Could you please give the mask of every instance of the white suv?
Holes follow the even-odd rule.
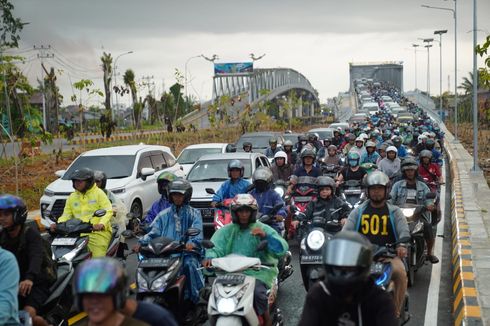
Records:
[[[74,191],[70,178],[72,173],[79,168],[87,167],[96,170],[104,171],[108,177],[107,188],[123,201],[128,211],[141,218],[159,197],[156,181],[157,177],[164,171],[169,171],[181,177],[186,177],[176,160],[169,147],[139,144],[139,145],[119,146],[88,151],[78,156],[66,170],[61,170],[54,173],[60,178],[47,186],[40,200],[41,215],[45,218],[48,210],[56,220],[62,214],[67,197]]]

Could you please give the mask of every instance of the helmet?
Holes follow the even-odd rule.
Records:
[[[233,223],[239,224],[239,221],[236,212],[241,209],[246,208],[251,209],[252,213],[250,217],[249,223],[255,223],[256,221],[258,206],[256,199],[252,195],[248,194],[237,194],[233,199],[230,205],[230,209]]]
[[[245,142],[244,142],[242,147],[244,150],[247,146],[248,147],[252,148],[252,143],[247,141]]]
[[[408,157],[403,160],[401,164],[401,169],[402,173],[403,171],[411,169],[418,170],[418,165],[414,158]]]
[[[287,164],[288,157],[286,153],[283,151],[278,151],[274,156],[274,160],[278,158],[284,158],[285,160],[285,164]]]
[[[278,140],[277,142],[277,138],[273,137],[272,136],[269,140],[269,144],[271,145],[272,144],[277,144]]]
[[[330,187],[332,191],[332,193],[335,193],[336,189],[336,184],[334,180],[330,177],[326,176],[319,176],[316,181],[318,190],[319,190],[326,187]]]
[[[285,140],[283,144],[283,147],[290,146],[292,147],[293,146],[293,142],[290,140]]]
[[[329,145],[327,149],[328,151],[332,150],[337,151],[337,146],[336,146],[332,144],[333,145]]]
[[[314,160],[316,157],[316,155],[314,151],[310,149],[305,149],[301,154],[301,158],[302,160],[307,157],[312,157]]]
[[[291,130],[287,130],[286,129],[285,134],[290,134],[293,132]]]
[[[386,187],[388,187],[390,180],[388,176],[384,173],[378,170],[371,172],[366,178],[366,185],[368,188],[374,186],[380,185]]]
[[[112,295],[115,309],[119,310],[123,308],[127,295],[128,279],[125,271],[121,264],[116,259],[104,257],[87,260],[80,265],[76,270],[73,283],[73,291],[75,299],[75,305],[79,310],[83,310],[82,303],[82,295],[94,293],[99,294],[107,294]]]
[[[367,141],[365,145],[366,148],[370,147],[374,147],[375,149],[376,145],[375,143],[371,141]]]
[[[360,157],[359,153],[355,152],[349,152],[347,156],[347,161],[349,166],[354,167],[358,166],[360,161]]]
[[[419,155],[420,160],[421,159],[425,157],[427,157],[431,159],[432,159],[433,153],[432,155],[432,151],[428,150],[422,150]]]
[[[99,188],[103,190],[106,188],[107,182],[107,177],[104,171],[97,170],[95,171],[94,172],[94,181],[96,182],[100,182],[100,186]]]
[[[231,160],[228,164],[227,170],[228,172],[228,176],[231,177],[231,175],[230,173],[232,169],[238,169],[241,171],[240,176],[241,177],[243,177],[244,173],[244,167],[240,160],[236,160],[235,158],[235,160]]]
[[[369,138],[367,134],[365,133],[361,133],[358,138],[361,138],[365,140]]]
[[[426,148],[430,150],[434,148],[435,144],[435,141],[433,139],[429,138],[428,140],[427,138],[426,144]]]
[[[387,154],[389,152],[395,152],[395,154],[398,154],[398,151],[396,147],[394,146],[389,146],[389,148],[388,146],[386,150]]]
[[[427,140],[427,136],[423,134],[422,134],[417,137],[419,138],[417,138],[419,143],[423,141],[423,140]]]
[[[324,139],[323,142],[324,145],[330,145],[332,142],[332,138],[328,137]]]
[[[173,205],[173,200],[171,194],[174,193],[179,193],[184,195],[184,204],[185,204],[189,203],[190,199],[191,199],[193,190],[192,186],[189,181],[181,179],[177,179],[169,183],[168,190],[169,196],[169,200]]]
[[[272,182],[273,178],[273,177],[272,173],[270,169],[266,167],[258,167],[254,172],[252,178],[253,183],[256,185],[261,183],[266,185],[267,189]]]
[[[402,143],[402,138],[400,136],[396,136],[392,138],[392,140],[395,146],[400,146]]]
[[[383,143],[382,143],[379,149],[381,150],[386,151],[386,150],[390,145],[385,142]]]
[[[351,135],[350,133],[347,137],[348,141],[354,141],[356,140],[356,136],[355,135],[351,133]]]
[[[8,194],[0,195],[0,210],[11,211],[13,214],[13,225],[19,225],[24,224],[27,218],[28,213],[27,208],[23,200],[16,196]]]
[[[86,181],[87,181],[87,183],[85,187],[80,191],[83,193],[85,192],[93,186],[95,181],[94,178],[94,173],[92,169],[88,168],[82,168],[74,171],[71,176],[71,180],[73,181],[73,187],[74,185],[75,180]]]
[[[326,273],[326,284],[329,291],[336,297],[340,299],[356,297],[362,292],[364,283],[368,280],[372,261],[372,245],[367,239],[358,232],[350,231],[343,231],[336,234],[332,239],[327,242],[323,255]]]
[[[166,171],[165,171],[158,176],[157,181],[158,191],[160,195],[163,195],[168,198],[168,187],[169,183],[179,178],[174,174],[170,172]]]
[[[299,135],[298,137],[298,141],[301,142],[306,141],[309,139],[304,135]]]
[[[363,137],[359,136],[355,139],[355,142],[359,142],[359,141],[363,143],[364,143],[364,139],[365,140]]]

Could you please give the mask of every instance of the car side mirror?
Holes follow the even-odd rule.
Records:
[[[66,172],[66,170],[57,170],[55,173],[55,174],[58,178],[62,178]]]
[[[214,195],[216,193],[214,189],[210,188],[205,188],[206,193],[209,194]]]
[[[102,217],[106,215],[107,211],[103,209],[98,209],[100,210],[96,210],[93,215],[95,217]]]
[[[147,177],[155,174],[155,169],[151,168],[142,168],[140,174],[142,179],[145,180],[146,180]]]
[[[198,235],[202,232],[199,229],[195,228],[191,228],[187,229],[186,233],[185,233],[187,237],[193,237]]]
[[[229,153],[233,153],[237,151],[237,149],[236,145],[232,144],[228,144],[226,147],[226,152]]]

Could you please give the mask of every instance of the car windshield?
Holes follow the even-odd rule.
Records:
[[[243,151],[243,143],[246,142],[251,142],[253,146],[253,149],[264,149],[268,147],[269,145],[269,139],[273,136],[271,135],[263,135],[265,136],[261,136],[241,137],[239,140],[237,144],[237,150],[239,151]]]
[[[333,136],[333,130],[322,130],[320,131],[316,130],[312,130],[309,132],[315,133],[319,135],[319,139],[332,138]]]
[[[184,149],[177,159],[177,162],[181,164],[193,164],[202,156],[208,154],[214,154],[221,153],[223,149],[219,148],[194,148],[190,149]]]
[[[294,143],[293,144],[297,142],[298,140],[298,134],[284,134],[283,136],[284,140],[289,140]]]
[[[106,173],[108,179],[119,179],[128,177],[132,175],[135,159],[135,155],[114,155],[108,156],[81,156],[77,158],[63,176],[62,180],[70,180],[73,172],[81,168],[89,168],[93,170],[100,170]]]
[[[223,159],[219,160],[205,160],[196,162],[187,177],[187,180],[191,182],[213,182],[226,181],[228,178],[227,168],[228,164],[232,159]],[[251,164],[250,160],[246,159],[242,159],[241,162],[244,167],[244,178],[251,178]]]

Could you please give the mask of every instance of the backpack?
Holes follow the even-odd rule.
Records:
[[[41,235],[42,244],[43,250],[43,259],[41,268],[42,272],[43,278],[47,283],[52,284],[57,280],[57,264],[55,260],[53,260],[51,246],[50,242]],[[31,227],[37,228],[37,224],[30,225],[29,222],[24,225],[22,233],[19,240],[19,251],[22,250],[25,245],[26,241],[26,234],[27,230]]]

